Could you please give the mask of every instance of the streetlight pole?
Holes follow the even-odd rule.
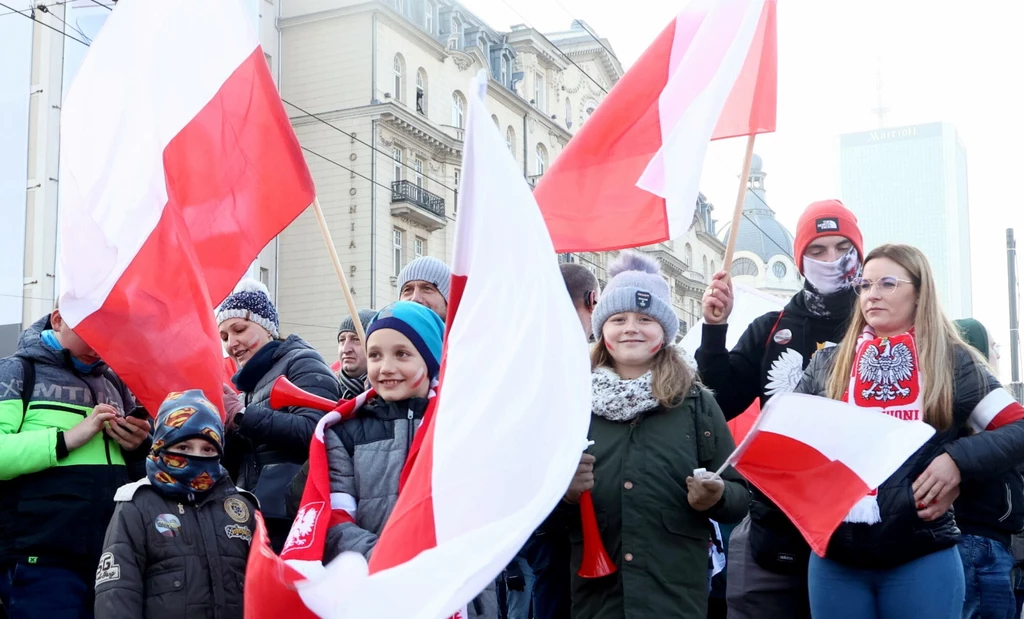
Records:
[[[1018,298],[1016,247],[1014,231],[1011,227],[1006,230],[1009,304],[1011,372],[1011,384],[1015,396],[1020,399],[1019,335],[1018,312],[1017,302]]]

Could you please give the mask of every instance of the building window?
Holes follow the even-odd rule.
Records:
[[[461,173],[459,169],[455,167],[454,172],[454,190],[455,188],[453,199],[453,210],[457,213],[458,205],[458,193],[460,189]]]
[[[423,173],[424,165],[423,160],[417,157],[414,161],[415,182],[418,187],[423,188],[424,184],[424,178]]]
[[[540,73],[536,73],[534,81],[534,100],[536,107],[542,111],[545,111],[546,107],[546,89],[544,76]]]
[[[573,123],[572,122],[572,108],[570,99],[566,96],[565,103],[565,124],[567,128],[571,128]]]
[[[508,87],[508,60],[503,54],[500,59],[500,80],[502,85]]]
[[[515,133],[513,127],[509,126],[506,132],[506,142],[508,147],[511,152],[515,155]]]
[[[426,242],[423,238],[417,237],[414,240],[414,257],[417,258],[423,257],[426,253]]]
[[[759,269],[756,263],[749,258],[743,257],[734,260],[730,271],[731,275],[736,276],[748,275],[756,277],[759,273]]]
[[[492,115],[492,120],[498,129],[500,130],[500,126],[498,118],[496,115]]]
[[[425,28],[432,36],[436,35],[434,23],[434,15],[435,7],[433,1],[427,0],[424,4],[424,22]]]
[[[710,263],[710,272],[713,276],[717,272],[715,262],[712,260]]]
[[[464,128],[464,121],[466,102],[464,96],[459,92],[457,91],[453,93],[452,100],[452,126],[459,128]]]
[[[264,267],[260,267],[259,272],[259,281],[269,288],[270,282],[270,274],[269,269]]]
[[[786,277],[788,270],[785,264],[781,261],[778,261],[773,264],[772,271],[775,277],[779,279],[782,279]]]
[[[582,122],[585,123],[594,112],[597,106],[597,102],[593,100],[587,100],[584,105],[584,112]]]
[[[448,45],[449,49],[460,50],[462,47],[462,39],[461,24],[457,17],[453,16],[452,15],[450,23],[450,32]]]
[[[394,58],[394,92],[393,94],[396,101],[404,101],[403,91],[404,75],[404,60],[400,54],[396,54]]]
[[[536,149],[535,167],[537,176],[543,175],[547,166],[547,151],[543,144],[538,143]]]
[[[416,111],[421,114],[427,114],[426,108],[427,104],[425,95],[427,79],[425,69],[421,68],[417,70],[416,83]]]
[[[393,231],[393,241],[394,273],[395,278],[399,276],[403,266],[402,261],[403,251],[403,230],[396,228]]]
[[[702,271],[704,278],[704,282],[710,281],[709,276],[709,271],[708,273],[709,265],[708,260],[706,256],[702,256]]]
[[[402,150],[398,148],[394,148],[392,154],[394,162],[394,181],[401,181],[403,176],[402,171],[403,168],[402,163]]]
[[[684,247],[684,252],[683,261],[687,268],[691,268],[694,266],[693,257],[693,252],[692,247],[688,242]]]

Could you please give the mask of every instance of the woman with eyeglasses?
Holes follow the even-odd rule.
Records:
[[[812,616],[816,619],[960,619],[963,606],[965,585],[961,558],[956,547],[960,535],[951,509],[962,479],[987,478],[1010,470],[1024,460],[1024,409],[1003,389],[982,360],[967,346],[942,310],[928,261],[919,249],[903,245],[884,245],[867,254],[861,278],[854,281],[859,303],[841,345],[818,352],[796,391],[840,400],[912,423],[928,423],[937,433],[889,479],[858,502],[833,535],[824,558],[811,555],[808,580]]]

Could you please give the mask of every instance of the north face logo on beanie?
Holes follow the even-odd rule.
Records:
[[[636,306],[640,309],[645,309],[649,307],[651,303],[651,293],[644,291],[637,291],[635,295],[635,300]]]
[[[816,220],[816,231],[819,233],[831,231],[839,231],[839,222],[838,218],[821,218]]]

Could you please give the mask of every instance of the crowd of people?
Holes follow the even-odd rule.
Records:
[[[952,322],[944,315],[927,258],[913,246],[885,245],[866,252],[856,217],[836,200],[810,204],[799,220],[794,251],[806,284],[783,309],[753,320],[731,351],[725,343],[735,295],[727,272],[716,273],[704,293],[702,342],[691,368],[675,344],[679,325],[658,263],[641,253],[622,251],[603,291],[592,272],[577,263],[560,265],[569,299],[580,318],[580,337],[592,342],[591,441],[563,498],[497,580],[467,604],[467,616],[484,619],[629,618],[832,619],[1019,618],[1022,600],[1015,598],[1013,536],[1024,528],[1024,411],[994,378],[992,338],[976,320]],[[0,360],[0,600],[9,619],[242,617],[246,562],[255,530],[255,512],[262,512],[274,551],[285,550],[307,478],[310,440],[324,412],[299,406],[271,408],[270,387],[281,376],[308,392],[333,401],[369,395],[354,416],[333,424],[325,434],[334,519],[326,537],[325,563],[344,552],[371,554],[399,495],[401,474],[439,375],[451,274],[442,261],[424,256],[405,266],[398,280],[399,299],[379,311],[364,310],[341,321],[335,370],[300,336],[282,334],[276,310],[265,287],[247,279],[215,309],[223,346],[240,368],[220,394],[189,390],[169,394],[154,416],[142,408],[117,376],[62,318],[59,307],[23,332],[16,355]],[[756,403],[790,391],[825,397],[935,428],[935,435],[888,480],[857,503],[834,534],[824,557],[813,554],[789,516],[730,467],[714,475],[736,447],[727,423]],[[585,495],[594,504],[601,541],[618,570],[597,579],[578,575],[585,551],[579,503]],[[904,370],[881,387],[871,376],[898,356]],[[725,570],[710,555],[727,550]]]

